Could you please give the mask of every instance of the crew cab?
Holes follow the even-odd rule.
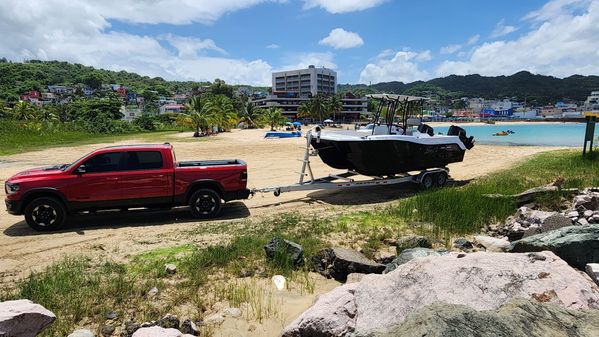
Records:
[[[167,208],[188,205],[193,216],[197,218],[211,218],[217,216],[221,210],[222,202],[248,198],[250,192],[247,188],[247,164],[240,160],[214,160],[177,162],[173,146],[167,143],[158,145],[134,145],[109,147],[96,150],[71,164],[66,164],[34,169],[18,173],[5,182],[7,212],[14,215],[24,215],[27,223],[35,230],[50,230],[58,228],[64,224],[69,215],[81,212],[111,209],[124,210],[131,208]]]

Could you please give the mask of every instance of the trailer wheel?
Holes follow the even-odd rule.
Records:
[[[420,185],[423,190],[427,190],[433,187],[435,183],[434,179],[433,178],[433,174],[427,173],[425,173],[422,177],[420,183]]]
[[[218,215],[221,209],[221,198],[218,193],[211,189],[200,189],[194,192],[189,201],[189,205],[193,216],[200,219],[214,218]]]
[[[281,193],[280,190],[275,190],[273,193],[275,197],[279,197]]]
[[[448,180],[448,176],[447,172],[443,171],[439,172],[440,173],[435,174],[435,180],[436,186],[441,187],[445,186]]]

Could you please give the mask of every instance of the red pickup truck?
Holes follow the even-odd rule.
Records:
[[[150,208],[170,208],[176,206],[189,205],[193,216],[197,218],[211,218],[219,214],[222,201],[247,199],[250,193],[247,187],[247,164],[240,160],[214,160],[177,162],[173,148],[169,143],[158,145],[137,145],[108,147],[94,151],[73,163],[29,170],[16,174],[5,182],[6,200],[6,208],[10,214],[25,215],[26,222],[35,230],[51,230],[62,226],[69,215],[77,212],[109,209]]]

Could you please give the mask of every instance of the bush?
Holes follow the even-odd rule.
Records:
[[[156,119],[147,114],[143,114],[138,117],[132,122],[134,126],[137,126],[140,130],[147,131],[152,131],[156,129],[155,120]]]

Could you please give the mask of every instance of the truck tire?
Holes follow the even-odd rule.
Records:
[[[193,193],[189,201],[189,205],[193,216],[196,218],[202,219],[213,218],[217,216],[220,212],[222,204],[220,195],[215,191],[211,189],[199,189]]]
[[[58,199],[51,197],[41,197],[33,200],[26,205],[24,213],[27,224],[33,229],[37,231],[50,231],[55,230],[63,226],[67,218],[67,212],[65,206]]]

